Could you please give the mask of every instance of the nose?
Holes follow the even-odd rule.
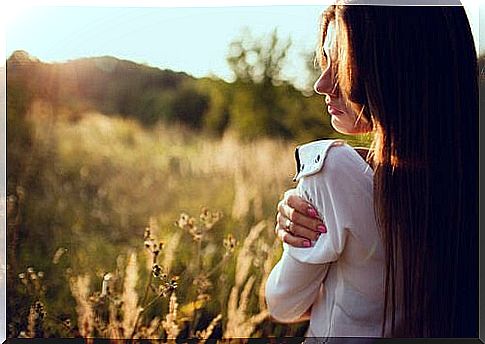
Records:
[[[338,90],[335,80],[332,75],[330,68],[325,69],[322,73],[314,85],[314,91],[318,94],[323,95],[325,94],[331,96],[337,96]]]

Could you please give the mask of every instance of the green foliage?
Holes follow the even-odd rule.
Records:
[[[194,87],[186,87],[177,92],[172,102],[172,110],[175,115],[176,121],[186,125],[193,129],[199,129],[202,127],[204,115],[208,108],[209,104],[209,97],[203,94],[200,94]]]
[[[331,131],[328,121],[322,121],[322,113],[321,98],[314,96],[305,96],[292,85],[284,81],[281,71],[286,62],[288,50],[291,45],[291,41],[281,41],[275,29],[267,40],[263,38],[254,39],[248,31],[241,37],[232,42],[227,60],[236,78],[232,91],[232,101],[229,106],[229,125],[241,138],[250,139],[261,136],[275,136],[304,141],[308,141],[328,136]]]
[[[138,110],[138,118],[145,126],[149,127],[154,125],[161,120],[168,122],[170,122],[175,115],[172,109],[171,104],[175,96],[175,91],[168,91],[163,92],[159,90],[149,90],[140,96],[139,103],[140,101],[140,106]]]
[[[234,85],[232,102],[229,109],[230,115],[230,127],[246,139],[252,139],[256,137],[276,135],[283,137],[291,137],[291,132],[287,131],[280,119],[284,110],[279,103],[280,99],[277,94],[277,86],[282,84],[281,70],[284,64],[291,41],[281,42],[275,29],[269,38],[269,42],[260,39],[256,41],[248,31],[243,37],[232,42],[227,60],[236,78]]]
[[[227,128],[229,123],[229,115],[230,117],[229,109],[230,105],[233,101],[232,97],[231,86],[219,79],[213,79],[205,78],[197,81],[196,88],[202,93],[207,95],[208,101],[208,108],[203,119],[203,127],[206,132],[219,136],[221,136]]]
[[[229,54],[227,58],[228,64],[235,75],[237,80],[251,84],[276,85],[283,82],[281,71],[284,65],[288,51],[291,45],[291,41],[282,42],[278,36],[276,28],[267,39],[262,38],[254,39],[249,31],[245,31],[241,38],[235,39],[230,45]]]
[[[7,187],[7,192],[13,192],[13,186],[17,183],[17,179],[22,173],[23,152],[31,150],[32,144],[32,128],[25,118],[32,96],[29,91],[17,83],[12,82],[7,85],[7,107],[9,111],[6,121],[7,127],[7,160],[11,162],[7,167],[7,179],[10,183]]]

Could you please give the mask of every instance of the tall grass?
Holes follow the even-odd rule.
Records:
[[[23,215],[17,227],[16,263],[12,268],[17,275],[30,266],[43,271],[44,296],[40,297],[25,286],[19,277],[15,282],[9,308],[9,336],[71,336],[121,338],[216,338],[286,335],[301,333],[303,326],[274,324],[269,320],[264,300],[264,283],[281,250],[272,232],[277,202],[284,190],[292,186],[294,144],[278,140],[263,139],[242,143],[229,133],[220,138],[209,137],[179,128],[160,125],[150,130],[142,128],[133,120],[90,113],[74,118],[50,115],[48,108],[36,105],[29,116],[34,129],[33,149],[22,155],[24,169],[18,181],[19,194],[9,195],[21,200],[14,211]],[[48,316],[41,323],[43,331],[34,332],[32,305],[41,300]]]

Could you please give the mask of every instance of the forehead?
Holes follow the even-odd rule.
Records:
[[[327,52],[332,51],[333,51],[335,46],[336,34],[335,21],[333,20],[329,22],[324,42],[323,47]]]

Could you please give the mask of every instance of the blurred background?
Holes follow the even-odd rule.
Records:
[[[321,138],[345,138],[351,145],[368,146],[371,136],[343,137],[332,130],[322,97],[312,94],[312,86],[319,74],[313,62],[318,36],[318,16],[326,6],[281,6],[188,8],[130,7],[80,7],[42,6],[13,11],[6,30],[7,160],[6,180],[7,250],[7,337],[85,337],[162,339],[303,336],[307,323],[279,324],[269,318],[264,301],[264,282],[282,250],[273,233],[277,202],[293,183],[295,146]],[[480,72],[485,68],[483,55],[480,59]]]

